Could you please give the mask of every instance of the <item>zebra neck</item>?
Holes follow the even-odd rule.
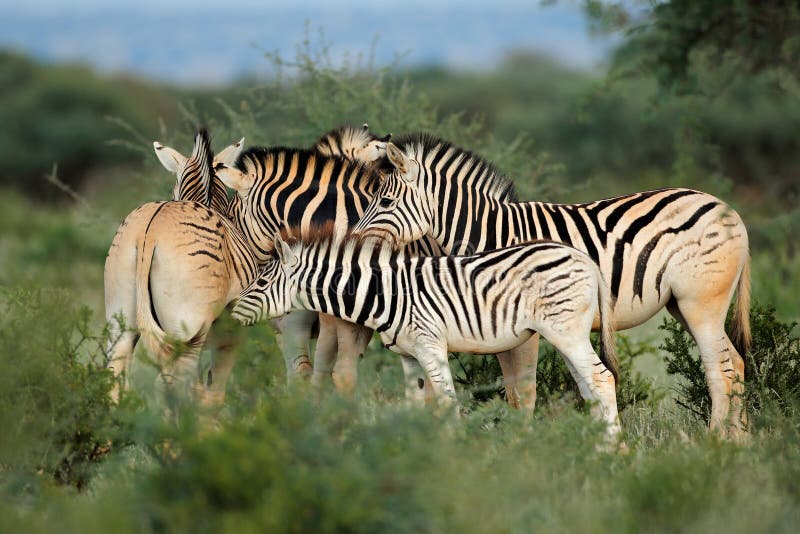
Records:
[[[314,268],[301,275],[296,301],[302,308],[328,314],[344,320],[379,330],[394,314],[392,310],[396,307],[398,298],[402,293],[402,288],[406,286],[402,273],[406,271],[399,261],[383,262],[370,261],[370,258],[348,258],[346,253],[343,258],[340,254],[335,260],[317,258]]]
[[[435,238],[446,254],[457,255],[466,255],[481,251],[504,247],[515,242],[515,237],[519,231],[519,222],[512,204],[479,194],[474,193],[471,195],[463,194],[461,202],[450,202],[442,201],[435,213],[430,235]]]
[[[469,205],[461,204],[449,209],[441,209],[437,214],[431,234],[447,254],[461,255],[495,249],[537,239],[547,239],[573,244],[567,222],[579,216],[576,210],[569,206],[539,202],[521,202],[501,201],[476,195]],[[585,227],[578,224],[579,229]]]

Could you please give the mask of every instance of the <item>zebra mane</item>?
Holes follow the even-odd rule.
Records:
[[[370,188],[375,188],[380,184],[381,176],[373,165],[336,156],[327,156],[314,149],[293,148],[281,146],[272,147],[252,146],[241,153],[234,164],[240,171],[260,176],[265,163],[270,159],[277,160],[279,156],[283,155],[286,162],[290,161],[296,154],[302,167],[312,158],[317,160],[317,164],[324,164],[330,160],[343,162],[348,173],[356,171],[360,179],[360,185]]]
[[[187,163],[178,179],[178,191],[175,200],[196,200],[208,206],[211,206],[213,181],[214,177],[213,162],[214,153],[211,144],[210,136],[206,128],[199,128],[195,135],[192,152]],[[198,172],[199,178],[199,184],[187,180],[188,176]],[[202,189],[194,189],[199,185]]]
[[[513,182],[499,171],[496,166],[477,153],[461,148],[448,141],[427,133],[419,132],[400,136],[392,142],[407,156],[412,157],[416,156],[423,161],[427,154],[433,151],[445,152],[450,149],[454,151],[450,159],[465,158],[474,165],[479,165],[483,167],[486,178],[479,188],[491,198],[502,201],[517,201],[518,197]]]
[[[298,245],[303,249],[332,248],[336,251],[342,250],[344,254],[352,253],[351,257],[358,257],[362,251],[367,250],[371,251],[371,258],[383,264],[393,257],[405,257],[404,249],[396,250],[390,241],[380,240],[373,237],[366,237],[350,234],[349,230],[344,233],[337,229],[334,222],[330,221],[319,225],[312,225],[303,232],[297,227],[283,227],[278,234],[281,239],[291,245]]]
[[[350,126],[346,125],[335,128],[321,136],[310,149],[327,156],[336,155],[341,155],[344,146],[366,146],[369,142],[379,140],[378,136],[371,133],[367,128]]]

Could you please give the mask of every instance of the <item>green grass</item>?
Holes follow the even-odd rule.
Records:
[[[786,393],[777,404],[762,395],[758,409],[751,412],[751,434],[744,442],[727,441],[708,433],[703,422],[668,398],[627,404],[621,414],[628,454],[608,450],[601,426],[576,407],[570,390],[542,396],[533,420],[511,410],[498,398],[470,404],[470,389],[460,391],[470,411],[458,422],[436,416],[433,410],[406,406],[397,358],[374,346],[360,364],[361,382],[354,398],[284,384],[282,363],[269,328],[254,328],[238,348],[239,361],[229,384],[226,406],[214,414],[184,411],[179,425],[165,423],[147,394],[146,372],[138,374],[139,387],[116,408],[105,399],[112,380],[102,368],[104,338],[68,291],[22,291],[2,293],[0,402],[4,432],[0,444],[0,523],[5,530],[85,532],[158,531],[240,532],[245,531],[404,531],[527,532],[531,530],[608,532],[650,530],[660,532],[791,530],[800,517],[800,417],[794,385],[777,386]],[[758,319],[758,334],[783,331],[768,319]],[[787,346],[796,353],[797,340]]]

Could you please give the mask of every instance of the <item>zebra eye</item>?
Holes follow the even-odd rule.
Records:
[[[382,198],[381,198],[379,203],[380,207],[387,209],[392,208],[395,202],[395,199],[388,197],[384,197]]]

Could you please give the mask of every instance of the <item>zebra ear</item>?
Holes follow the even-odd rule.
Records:
[[[295,266],[298,262],[298,258],[292,249],[280,236],[276,236],[275,241],[275,249],[282,265],[290,268]]]
[[[385,147],[387,156],[390,162],[396,169],[402,173],[407,172],[408,168],[406,161],[407,158],[399,148],[391,142],[387,142],[386,147]]]
[[[238,169],[224,164],[215,165],[215,172],[217,177],[228,187],[236,191],[244,197],[253,184],[253,176],[244,173]]]
[[[174,174],[176,174],[181,171],[187,162],[187,158],[175,150],[169,147],[167,147],[156,141],[153,144],[154,149],[157,156],[162,165],[169,171]]]
[[[228,166],[233,166],[242,151],[244,147],[244,142],[245,138],[244,137],[235,144],[230,145],[221,151],[214,159],[215,166],[221,163]]]

